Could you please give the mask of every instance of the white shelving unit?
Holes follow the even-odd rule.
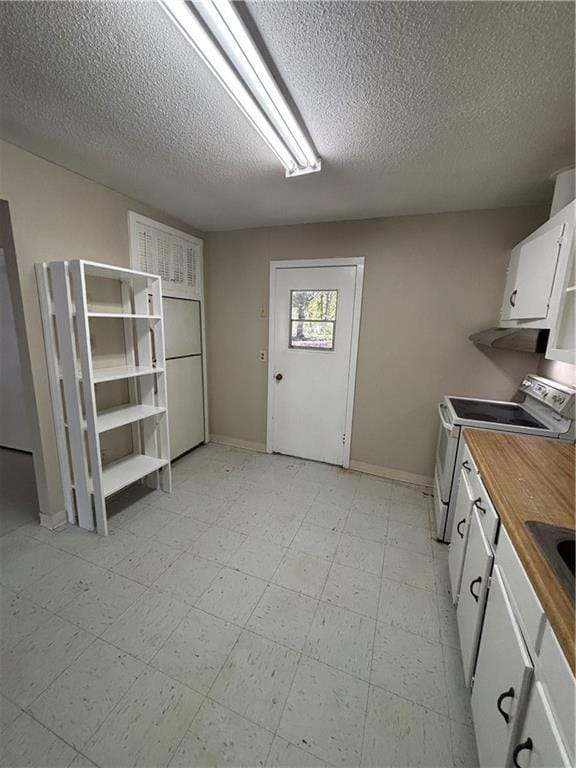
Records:
[[[64,498],[69,522],[107,536],[106,499],[127,486],[145,479],[149,486],[171,493],[171,480],[161,279],[158,275],[76,259],[75,261],[38,263],[36,268]],[[123,349],[122,364],[111,366],[105,356],[100,359],[93,342],[94,335],[93,322],[104,323],[112,322],[104,336],[118,339]],[[120,306],[108,311],[91,307],[87,286],[92,278],[108,281],[118,290]],[[104,461],[103,437],[115,429],[130,429],[132,452],[110,461]],[[97,386],[110,382],[125,382],[126,397],[121,403],[99,409]]]

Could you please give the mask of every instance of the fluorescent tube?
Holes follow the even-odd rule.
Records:
[[[320,170],[321,163],[286,102],[231,2],[227,0],[199,0],[194,4],[213,36],[224,51],[224,55],[208,34],[193,11],[184,0],[159,0],[160,4],[253,124],[286,168],[286,176],[300,175]]]

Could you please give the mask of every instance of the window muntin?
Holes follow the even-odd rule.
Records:
[[[338,290],[328,289],[305,290],[291,290],[290,303],[290,330],[289,347],[295,349],[311,349],[329,351],[334,351],[335,328]]]

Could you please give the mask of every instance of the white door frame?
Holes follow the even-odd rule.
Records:
[[[363,282],[365,257],[351,257],[349,258],[337,258],[281,260],[270,262],[269,328],[268,345],[269,350],[268,373],[267,424],[266,453],[273,453],[273,429],[272,414],[274,410],[274,400],[276,389],[274,385],[274,375],[276,368],[276,363],[274,355],[274,346],[276,335],[276,276],[278,270],[290,268],[334,267],[351,266],[356,267],[356,275],[352,324],[351,343],[347,390],[346,407],[345,434],[346,438],[343,447],[342,467],[349,468],[350,462],[351,437],[354,401],[360,321],[363,289]]]

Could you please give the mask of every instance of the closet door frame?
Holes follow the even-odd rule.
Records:
[[[173,290],[166,290],[166,281],[162,280],[162,297],[200,301],[201,346],[204,419],[204,443],[210,442],[208,397],[206,334],[204,284],[203,239],[182,231],[132,211],[128,211],[129,251],[130,266],[134,269],[140,269],[141,262],[138,258],[138,230],[144,228],[156,229],[194,245],[197,250],[197,282],[194,289],[183,289],[180,294]]]

